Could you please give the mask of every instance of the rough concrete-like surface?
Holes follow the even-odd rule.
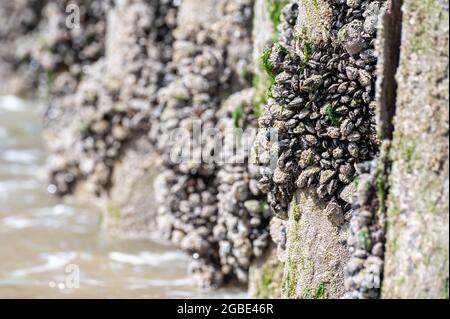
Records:
[[[264,72],[261,68],[260,61],[261,54],[263,53],[264,48],[269,45],[274,36],[274,32],[272,22],[270,21],[268,9],[268,0],[255,0],[253,18],[252,40],[253,42],[253,65],[255,69],[254,73],[258,76],[264,76]],[[261,32],[262,29],[265,32]]]
[[[255,298],[268,299],[276,299],[281,298],[281,286],[284,268],[284,264],[278,260],[277,252],[275,247],[271,247],[263,258],[261,258],[255,261],[249,271],[249,286],[248,290],[250,295]]]
[[[149,116],[161,74],[161,70],[164,66],[164,54],[168,55],[167,50],[160,50],[161,43],[151,42],[157,37],[156,32],[150,33],[149,20],[157,10],[160,3],[131,0],[121,0],[116,2],[115,7],[109,10],[107,16],[107,30],[105,44],[105,70],[104,83],[108,86],[120,88],[120,97],[116,103],[117,108],[130,107],[140,108],[142,117]],[[146,133],[134,135],[124,146],[119,159],[114,164],[109,191],[99,200],[103,215],[102,227],[114,236],[121,238],[147,238],[158,239],[158,234],[156,222],[156,209],[153,185],[160,159]]]
[[[29,52],[36,38],[36,33],[41,17],[43,8],[46,4],[48,0],[17,0],[15,1],[3,1],[0,5],[0,22],[1,20],[0,32],[0,94],[12,94],[21,96],[30,97],[35,95],[34,88],[38,81],[39,69],[37,65],[31,61]]]
[[[320,201],[313,191],[303,190],[296,192],[295,198],[291,204],[288,225],[287,254],[284,272],[282,294],[283,298],[319,299],[332,298],[341,298],[344,293],[344,273],[343,269],[349,257],[349,252],[346,246],[347,234],[347,225],[340,227],[334,226],[328,218],[325,211],[326,203]]]
[[[449,24],[448,1],[422,0],[413,0],[404,2],[400,66],[397,75],[398,89],[394,136],[391,150],[392,170],[390,177],[390,192],[387,203],[388,209],[388,226],[385,274],[382,290],[382,298],[448,298],[449,262],[449,119],[448,67]]]
[[[270,240],[274,242],[264,257],[257,260],[250,266],[249,273],[249,284],[248,291],[250,296],[257,298],[281,298],[281,287],[284,265],[282,261],[285,239],[279,243],[278,237],[281,232],[278,226],[284,222],[279,219],[272,218],[270,227],[271,233],[271,238]],[[261,59],[264,49],[270,46],[275,36],[274,26],[269,15],[269,6],[271,2],[266,0],[255,0],[253,10],[252,45],[253,52],[252,56],[253,78],[253,101],[254,106],[259,112],[263,112],[263,108],[266,101],[267,88],[269,79],[262,66]],[[251,153],[251,162],[257,162],[258,148],[254,143]]]
[[[108,197],[102,199],[102,208],[105,212],[102,226],[111,234],[120,238],[145,238],[158,239],[158,234],[156,218],[155,191],[153,187],[154,181],[157,174],[157,169],[159,162],[159,157],[151,145],[146,138],[142,137],[130,143],[120,161],[116,163],[112,179],[112,185]]]
[[[194,1],[188,0],[183,2],[181,7],[177,18],[179,25],[186,25],[190,23],[195,23],[204,24],[213,23],[217,21],[221,18],[222,14],[220,9],[225,5],[226,0],[209,1]]]

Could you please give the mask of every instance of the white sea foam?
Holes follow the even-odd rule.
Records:
[[[0,158],[6,161],[14,163],[27,164],[32,164],[36,162],[40,159],[40,151],[36,150],[32,150],[28,149],[24,150],[16,150],[10,149],[12,150],[6,150],[0,153]]]
[[[57,217],[68,217],[73,216],[75,212],[73,207],[63,204],[57,204],[57,205],[40,208],[35,210],[33,214],[35,216],[38,218],[44,218],[48,217],[52,218]]]
[[[135,278],[130,278],[129,283],[126,288],[135,290],[144,289],[151,287],[167,287],[190,286],[194,285],[192,278],[186,277],[187,278],[171,279],[153,279]]]
[[[5,218],[4,218],[2,223],[4,227],[11,229],[23,229],[28,228],[33,226],[34,224],[33,220],[30,219],[25,217],[19,216],[9,216]]]
[[[0,193],[5,193],[17,190],[30,190],[34,189],[40,185],[37,181],[30,180],[20,181],[12,180],[8,180],[6,181],[0,181]]]
[[[186,259],[186,257],[183,253],[179,252],[152,253],[150,252],[141,252],[137,255],[127,254],[119,252],[110,252],[108,257],[112,260],[116,262],[135,265],[147,265],[156,266],[166,262],[177,261],[181,261]]]
[[[57,252],[55,253],[45,253],[41,255],[41,258],[44,259],[44,263],[40,265],[33,267],[21,269],[16,270],[11,273],[12,276],[19,277],[23,277],[32,274],[49,272],[50,271],[64,269],[64,266],[69,263],[77,257],[77,252]]]
[[[9,95],[5,95],[7,96],[0,96],[0,111],[17,112],[21,112],[27,109],[28,106],[26,101],[15,96]]]

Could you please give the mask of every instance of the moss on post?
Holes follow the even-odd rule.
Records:
[[[297,192],[291,204],[288,224],[287,253],[284,269],[282,288],[282,297],[287,298],[312,299],[339,298],[344,294],[343,273],[343,268],[349,257],[347,249],[343,241],[347,236],[347,229],[335,227],[328,219],[325,212],[326,204],[318,199],[312,191],[302,190]]]
[[[390,154],[392,166],[389,178],[389,194],[386,199],[387,213],[387,248],[385,258],[385,273],[382,289],[382,298],[448,298],[449,258],[449,201],[448,176],[449,172],[448,137],[449,96],[448,91],[449,80],[448,75],[449,13],[443,1],[427,0],[410,0],[403,3],[402,45],[399,68],[397,74],[398,89],[393,139]]]

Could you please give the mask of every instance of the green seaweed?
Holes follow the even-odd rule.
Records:
[[[264,296],[259,296],[261,297],[266,296],[267,298],[270,294],[269,289],[270,291],[270,286],[273,280],[273,274],[275,270],[268,267],[266,267],[263,271],[261,277],[261,285],[264,290],[264,293],[260,293]]]
[[[409,41],[412,49],[415,52],[425,51],[433,49],[431,42],[430,31],[432,27],[429,22],[431,12],[435,6],[437,0],[413,0],[408,3],[409,7],[409,12],[414,14],[416,20],[421,22],[416,24]]]
[[[269,79],[268,84],[266,95],[266,96],[270,98],[274,98],[273,93],[273,87],[275,83],[275,80],[273,79]]]
[[[405,157],[404,157],[407,162],[411,162],[413,158],[415,150],[415,146],[413,145],[409,145],[405,148],[404,153]]]
[[[240,128],[242,124],[242,120],[244,112],[243,102],[242,104],[237,105],[232,113],[233,125],[236,129]]]
[[[283,270],[283,263],[269,263],[265,264],[261,270],[260,280],[257,283],[257,288],[255,297],[258,298],[268,299],[269,298],[277,298],[279,293],[277,286],[278,286],[279,277]]]
[[[315,291],[314,292],[312,288],[305,288],[301,297],[303,299],[327,299],[326,286],[324,282],[321,282]]]
[[[315,299],[325,299],[327,298],[326,289],[325,283],[322,282],[317,289],[315,295]]]
[[[371,245],[371,241],[368,232],[365,230],[361,230],[357,235],[358,241],[361,246],[364,247],[365,250],[369,250]]]
[[[56,77],[56,73],[55,71],[51,69],[47,69],[46,72],[46,80],[48,91],[51,91],[54,85],[54,84]]]
[[[288,268],[287,273],[285,277],[285,287],[286,293],[288,298],[294,298],[296,294],[297,278],[297,264],[295,260],[293,260],[288,254],[287,266]]]
[[[353,182],[356,188],[360,185],[359,184],[360,180],[358,175],[355,175],[352,182]]]
[[[394,231],[391,231],[391,229],[395,229],[395,225],[401,213],[401,212],[396,199],[394,196],[390,196],[389,200],[390,204],[387,213],[387,220],[386,224],[387,232],[391,233],[391,238],[387,241],[388,249],[389,250],[391,255],[395,254],[398,248],[398,233]]]
[[[260,59],[262,68],[265,71],[269,78],[268,80],[266,94],[266,99],[267,101],[267,97],[273,98],[272,92],[272,88],[275,82],[275,77],[272,64],[270,60],[271,48],[268,47],[264,48],[264,49]]]
[[[260,201],[259,206],[260,206],[260,210],[263,212],[267,211],[269,207],[268,203],[264,201]]]
[[[87,132],[89,129],[91,125],[91,123],[87,121],[82,120],[81,122],[80,120],[79,127],[79,131],[83,133]]]
[[[312,46],[313,48],[312,42],[306,41],[303,44],[304,62],[305,64],[309,62],[310,57],[312,50]]]
[[[281,20],[282,12],[283,8],[287,5],[288,1],[289,0],[268,0],[269,12],[270,19],[272,23],[274,30],[277,30],[279,24]]]
[[[122,213],[120,207],[111,201],[107,203],[107,207],[106,208],[108,215],[116,219],[121,219]]]
[[[301,229],[302,225],[300,221],[300,205],[303,201],[301,197],[300,199],[294,199],[291,204],[291,227],[290,225],[287,247],[287,259],[283,279],[283,294],[288,298],[301,298],[308,294],[307,288],[300,289],[302,290],[297,292],[298,288],[299,274],[312,273],[313,269],[312,261],[306,257],[302,246]]]
[[[285,295],[289,298],[295,298],[298,279],[298,269],[300,265],[301,261],[297,260],[297,258],[300,258],[301,253],[299,244],[300,238],[300,227],[299,223],[294,220],[291,227],[290,232],[291,237],[290,244],[288,248],[287,260],[286,269],[283,277],[283,286],[285,291]]]
[[[261,83],[261,79],[259,75],[255,74],[254,75],[252,81],[252,85],[255,90],[259,87]]]
[[[298,222],[300,219],[301,215],[301,211],[299,206],[297,202],[296,204],[296,201],[293,201],[292,206],[292,212],[294,220]]]
[[[261,105],[263,104],[259,103],[255,103],[254,101],[253,106],[253,113],[257,119],[258,118],[261,117],[262,113],[263,113]]]
[[[416,145],[412,142],[405,142],[400,145],[400,154],[401,158],[405,161],[405,166],[408,172],[411,172],[413,169],[415,160],[417,156],[416,151]]]
[[[320,10],[320,8],[318,0],[313,0],[313,5],[316,12],[319,12]]]
[[[333,126],[338,126],[340,125],[340,121],[339,117],[335,112],[331,105],[329,104],[328,103],[325,107],[325,111]]]
[[[385,206],[386,196],[386,192],[384,180],[382,174],[378,174],[376,182],[377,189],[377,193],[379,202],[380,210],[381,208],[384,212]]]
[[[270,60],[271,48],[268,47],[264,48],[264,49],[260,59],[261,60],[261,64],[265,72],[266,72],[270,79],[274,79],[273,68],[272,64]]]
[[[301,30],[302,39],[303,53],[304,56],[303,63],[306,64],[309,62],[310,57],[313,50],[313,43],[310,36],[310,32],[307,27],[303,26]]]
[[[280,51],[285,54],[288,54],[288,49],[284,47],[284,46],[279,43],[276,44],[276,45],[279,50]]]

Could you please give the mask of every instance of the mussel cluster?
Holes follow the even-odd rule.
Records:
[[[75,102],[78,86],[86,71],[86,67],[99,61],[104,54],[105,47],[104,40],[106,29],[106,7],[104,1],[72,1],[60,0],[48,2],[42,10],[39,28],[39,39],[35,42],[30,50],[30,55],[42,71],[45,93],[49,99],[49,105],[46,111],[45,124],[55,135],[50,144],[51,151],[49,192],[61,195],[69,193],[79,175],[79,160],[75,157],[74,148],[81,148],[75,145],[74,136],[68,132],[68,128],[72,126],[76,115]],[[69,21],[72,25],[68,25],[66,9],[69,4],[76,6],[79,18]]]
[[[279,45],[272,46],[268,63],[274,79],[271,96],[264,115],[259,122],[268,140],[275,129],[278,135],[278,144],[262,151],[278,155],[276,165],[263,167],[261,171],[263,176],[259,183],[261,188],[269,193],[269,203],[279,217],[286,219],[290,201],[295,190],[313,186],[319,198],[330,202],[327,210],[332,211],[333,219],[337,224],[342,224],[344,220],[343,215],[350,207],[338,197],[343,188],[351,183],[355,176],[354,164],[369,160],[377,156],[378,144],[374,127],[374,99],[375,69],[377,60],[374,49],[378,14],[382,1],[373,1],[333,0],[328,2],[331,10],[330,19],[330,29],[326,30],[327,36],[319,42],[309,38],[309,32],[306,27],[296,33],[300,40],[294,43],[295,50]],[[286,8],[285,12],[298,12],[298,3],[294,2]],[[282,25],[290,24],[287,19]]]
[[[164,161],[162,171],[156,182],[158,200],[160,228],[166,237],[179,244],[194,257],[190,268],[203,286],[219,285],[226,281],[236,278],[242,282],[247,282],[247,272],[252,259],[261,254],[268,242],[267,225],[267,209],[264,205],[260,191],[256,187],[255,170],[248,165],[248,152],[238,147],[229,147],[226,142],[222,156],[213,152],[217,142],[222,143],[223,132],[239,122],[246,127],[257,123],[251,111],[251,99],[245,91],[229,98],[223,92],[232,92],[237,80],[242,82],[239,88],[246,84],[241,67],[247,65],[251,50],[250,37],[251,1],[223,1],[220,20],[206,25],[195,22],[187,24],[175,31],[173,64],[176,70],[175,79],[158,93],[161,110],[160,122],[157,142]],[[201,138],[197,131],[205,132],[209,129],[216,129],[220,137],[218,142],[217,136]],[[173,156],[190,148],[188,158],[182,156],[175,162]],[[185,135],[178,138],[173,134],[181,131]],[[238,121],[235,108],[241,108]],[[241,94],[248,96],[239,100]]]
[[[106,29],[106,6],[105,1],[95,0],[78,0],[74,1],[64,0],[48,1],[43,9],[40,26],[40,37],[32,49],[31,55],[40,65],[44,70],[47,76],[47,81],[53,82],[57,73],[67,71],[78,80],[82,76],[83,70],[83,66],[91,64],[100,59],[104,54],[105,45],[104,40]],[[68,10],[70,4],[79,9],[74,11],[74,20],[70,19]]]
[[[253,164],[250,149],[253,144],[257,125],[257,117],[252,100],[253,96],[253,90],[249,89],[234,94],[225,102],[218,115],[220,119],[218,126],[227,132],[224,143],[224,153],[225,163],[220,168],[217,174],[219,181],[218,196],[218,219],[213,231],[215,237],[219,245],[219,254],[222,271],[225,275],[232,274],[240,281],[244,283],[248,281],[248,271],[253,258],[262,256],[270,240],[268,225],[271,213],[264,195],[258,187],[257,182],[260,177],[259,167]],[[238,117],[235,112],[242,112],[242,117]]]
[[[202,140],[201,135],[194,133],[194,127],[198,126],[197,130],[203,131],[214,127],[216,122],[215,114],[220,106],[219,91],[226,87],[230,72],[225,63],[225,48],[219,46],[211,31],[193,23],[175,31],[174,56],[173,62],[176,66],[176,78],[158,93],[161,111],[157,144],[164,162],[155,184],[158,200],[158,220],[164,237],[180,245],[186,251],[191,254],[196,262],[191,265],[191,271],[203,277],[200,281],[209,282],[221,282],[222,278],[218,263],[218,253],[217,244],[213,237],[212,227],[217,221],[217,180],[215,179],[216,163],[204,160],[201,150],[211,148],[211,140]],[[188,155],[176,161],[171,158],[177,149],[181,151],[189,151]],[[178,130],[186,135],[177,139],[175,135]]]
[[[14,81],[18,74],[21,83],[14,83],[10,84],[12,92],[18,92],[38,86],[39,70],[37,66],[31,62],[29,51],[34,41],[34,34],[37,30],[40,22],[42,9],[46,1],[34,0],[21,0],[19,1],[2,1],[0,4],[0,20],[2,24],[0,28],[0,65],[0,77],[3,81],[0,85],[0,90],[3,91],[5,82]]]
[[[343,192],[347,194],[353,194],[357,196],[342,196],[343,199],[352,205],[352,216],[349,227],[349,233],[348,244],[351,256],[345,268],[345,283],[346,293],[344,298],[355,299],[368,299],[379,298],[384,266],[385,222],[382,199],[384,190],[378,189],[383,182],[383,177],[379,171],[378,159],[356,165],[358,176],[357,190]],[[347,187],[355,187],[353,184]]]
[[[135,136],[148,133],[156,101],[156,92],[164,84],[167,73],[164,65],[171,59],[171,30],[175,27],[177,9],[173,1],[165,0],[151,5],[145,1],[128,1],[119,5],[103,2],[103,16],[97,17],[101,27],[95,22],[82,18],[80,24],[90,30],[96,30],[98,39],[92,36],[86,38],[81,49],[74,48],[68,51],[80,55],[83,65],[77,64],[71,65],[67,71],[60,71],[52,88],[52,99],[47,118],[53,123],[57,122],[59,126],[64,119],[70,119],[68,137],[54,144],[53,157],[50,161],[51,178],[49,191],[61,195],[70,193],[79,178],[88,178],[93,192],[98,194],[108,188],[115,161],[120,157],[124,144]],[[109,25],[118,29],[114,33],[115,43],[121,45],[112,49],[102,48],[99,59],[95,61],[88,59],[83,59],[84,55],[83,51],[90,51],[89,47],[96,45],[103,45],[107,11],[120,15],[120,19]],[[67,41],[78,43],[77,36],[70,33]],[[118,67],[113,63],[120,63],[118,73],[111,70]],[[74,112],[72,119],[67,115],[71,108]],[[83,12],[91,8],[80,5]],[[77,70],[81,75],[74,74],[73,69]],[[60,59],[63,54],[56,54]],[[59,116],[63,119],[55,121]]]

